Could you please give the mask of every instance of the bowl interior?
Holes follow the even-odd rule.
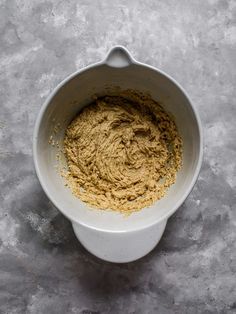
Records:
[[[149,67],[137,64],[132,64],[123,68],[114,68],[104,64],[100,64],[72,76],[59,86],[44,104],[37,121],[34,138],[34,155],[37,174],[44,189],[51,200],[62,213],[72,220],[87,226],[108,231],[127,231],[136,230],[152,224],[170,216],[180,205],[188,195],[197,177],[200,165],[201,153],[201,139],[198,121],[194,111],[185,93],[170,79],[165,75]],[[118,213],[92,209],[71,194],[70,189],[64,186],[65,182],[59,173],[57,167],[57,155],[62,147],[64,132],[70,122],[82,107],[91,102],[94,94],[103,95],[113,91],[118,87],[122,89],[135,89],[140,91],[149,92],[154,99],[160,102],[165,109],[173,114],[179,131],[183,140],[183,166],[178,173],[176,182],[168,191],[167,195],[152,206],[125,217]],[[50,139],[55,142],[54,146],[49,144]]]

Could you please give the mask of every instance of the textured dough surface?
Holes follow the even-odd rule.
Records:
[[[168,113],[155,101],[148,96],[130,91],[126,91],[117,96],[107,96],[97,99],[80,112],[67,128],[64,143],[64,152],[66,156],[68,167],[66,178],[68,185],[76,196],[88,204],[101,209],[111,209],[117,211],[129,213],[147,207],[164,196],[167,190],[176,180],[176,173],[180,169],[182,160],[182,141],[179,135],[174,121]]]

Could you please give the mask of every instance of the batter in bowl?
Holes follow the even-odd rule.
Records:
[[[155,101],[149,96],[133,91],[123,91],[117,96],[106,96],[98,98],[79,113],[67,128],[64,143],[64,152],[67,160],[68,170],[66,177],[67,183],[74,194],[89,205],[104,210],[109,209],[121,212],[130,213],[151,205],[164,196],[169,187],[175,182],[177,172],[180,168],[182,163],[182,141],[173,118]]]

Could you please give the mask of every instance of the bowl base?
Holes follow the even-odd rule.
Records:
[[[72,222],[73,229],[77,238],[86,249],[91,253],[99,258],[109,262],[118,263],[125,263],[134,261],[146,255],[157,245],[160,240],[162,236],[166,226],[167,220],[163,220],[163,221],[148,228],[142,230],[130,232],[114,232],[104,231],[93,229],[88,228],[82,225]]]

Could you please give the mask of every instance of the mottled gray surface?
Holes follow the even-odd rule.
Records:
[[[123,1],[103,1],[89,0],[77,1],[1,0],[0,19],[0,174],[1,183],[0,190],[1,211],[0,216],[0,313],[18,314],[25,313],[81,313],[85,314],[94,313],[236,313],[236,165],[236,1],[209,0],[205,1],[157,1],[153,0]],[[51,205],[41,188],[34,172],[31,147],[34,122],[41,105],[52,89],[64,78],[73,71],[103,58],[108,49],[116,44],[124,44],[138,60],[159,67],[177,79],[187,90],[200,114],[204,128],[205,146],[204,162],[197,185],[185,203],[169,221],[164,237],[151,254],[136,262],[122,265],[103,262],[90,255],[76,240],[69,222]]]

